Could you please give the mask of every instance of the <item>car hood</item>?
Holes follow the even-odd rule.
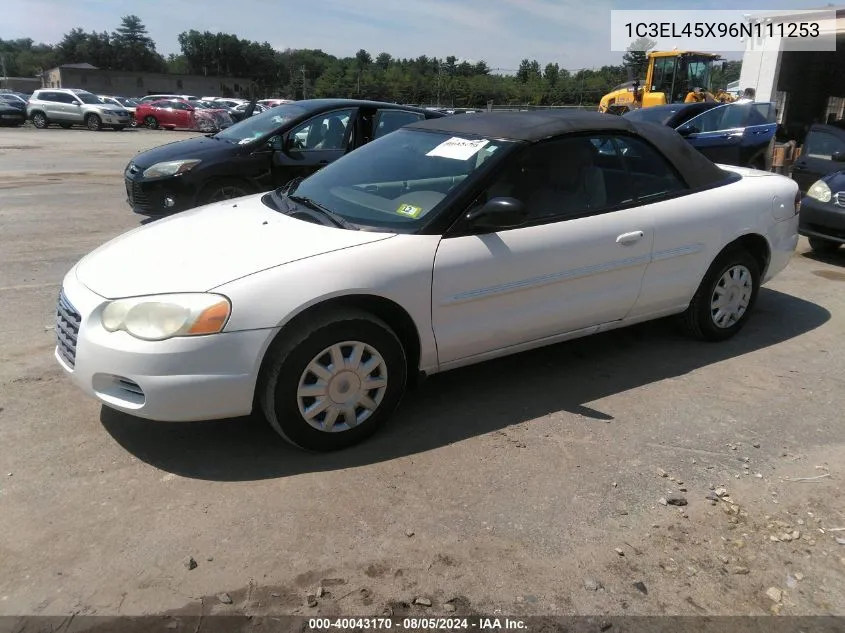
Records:
[[[99,295],[109,299],[162,293],[207,291],[231,281],[274,267],[295,261],[390,238],[395,234],[338,229],[295,219],[270,209],[261,202],[262,193],[247,197],[201,207],[156,221],[128,232],[103,245],[86,256],[76,266],[76,275],[79,281]]]
[[[139,153],[132,159],[132,163],[141,168],[145,169],[159,162],[183,159],[206,158],[213,156],[227,156],[238,150],[238,146],[227,141],[204,136],[200,136],[173,142]]]
[[[126,110],[125,108],[116,106],[115,105],[107,104],[100,105],[90,104],[94,107],[104,112],[113,113],[115,114]]]

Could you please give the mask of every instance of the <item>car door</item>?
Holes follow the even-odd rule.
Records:
[[[845,169],[845,133],[833,127],[827,126],[823,128],[811,128],[805,139],[800,156],[792,166],[792,177],[798,184],[802,192],[806,192],[815,181],[828,173]]]
[[[651,257],[653,230],[651,212],[635,205],[633,186],[614,140],[602,135],[559,138],[530,146],[511,157],[469,209],[497,197],[515,198],[525,204],[528,212],[526,224],[499,230],[478,230],[460,224],[441,241],[435,257],[432,287],[432,318],[441,366],[459,365],[477,357],[571,332],[596,331],[601,324],[622,320],[637,302],[643,277]]]
[[[713,221],[725,206],[724,199],[708,199],[704,193],[690,197],[690,189],[667,158],[654,147],[641,138],[628,136],[617,139],[626,167],[634,184],[634,194],[642,212],[649,214],[653,221],[654,232],[651,261],[644,274],[641,293],[629,315],[631,319],[670,313],[689,298],[700,281],[701,270],[708,268],[707,258],[713,256],[706,246],[721,242],[723,225]]]
[[[296,177],[306,177],[342,156],[349,150],[351,134],[357,114],[357,108],[345,108],[321,113],[294,127],[284,135],[283,149],[273,153],[273,163],[274,181],[281,185]]]
[[[728,104],[713,108],[691,119],[681,126],[677,130],[690,144],[714,162],[724,164],[741,165],[740,159],[744,130],[751,106],[750,104]]]
[[[749,109],[740,145],[739,166],[752,166],[763,169],[768,169],[771,161],[771,151],[770,147],[777,130],[777,124],[775,116],[776,103],[771,102],[748,103]]]
[[[81,106],[77,106],[78,100],[70,94],[62,92],[52,93],[52,102],[49,107],[48,116],[49,119],[64,123],[76,123],[81,122],[82,117],[78,115],[81,110]]]
[[[194,116],[194,107],[183,102],[174,100],[172,102],[172,120],[174,121],[174,125],[179,128],[192,129],[195,127]]]

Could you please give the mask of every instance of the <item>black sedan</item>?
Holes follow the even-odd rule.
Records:
[[[128,202],[135,213],[150,216],[166,215],[209,203],[269,190],[285,184],[295,178],[307,176],[358,147],[410,123],[445,116],[441,113],[395,104],[357,100],[315,99],[283,104],[251,117],[215,134],[197,137],[172,143],[139,154],[126,166],[125,179]]]
[[[26,120],[26,102],[13,95],[5,94],[0,94],[0,126],[21,126]]]
[[[799,234],[806,236],[813,250],[820,253],[832,253],[838,250],[841,244],[845,244],[845,170],[828,174],[811,185],[802,201],[799,219]]]

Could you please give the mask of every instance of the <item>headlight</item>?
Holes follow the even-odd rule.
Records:
[[[146,178],[154,178],[179,175],[192,169],[201,162],[199,159],[188,159],[186,160],[179,160],[157,163],[145,170],[142,175]]]
[[[218,333],[223,330],[232,309],[229,300],[223,295],[198,293],[159,295],[116,300],[106,305],[101,315],[103,328],[110,332],[122,330],[139,339],[152,341],[163,340],[178,336],[188,336]]]
[[[829,202],[832,197],[831,191],[828,185],[822,180],[818,180],[808,189],[807,194],[808,196],[821,202]]]

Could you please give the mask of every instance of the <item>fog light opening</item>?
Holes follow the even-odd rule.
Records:
[[[175,199],[169,196],[164,197],[164,204],[166,208],[171,208],[175,206]]]

